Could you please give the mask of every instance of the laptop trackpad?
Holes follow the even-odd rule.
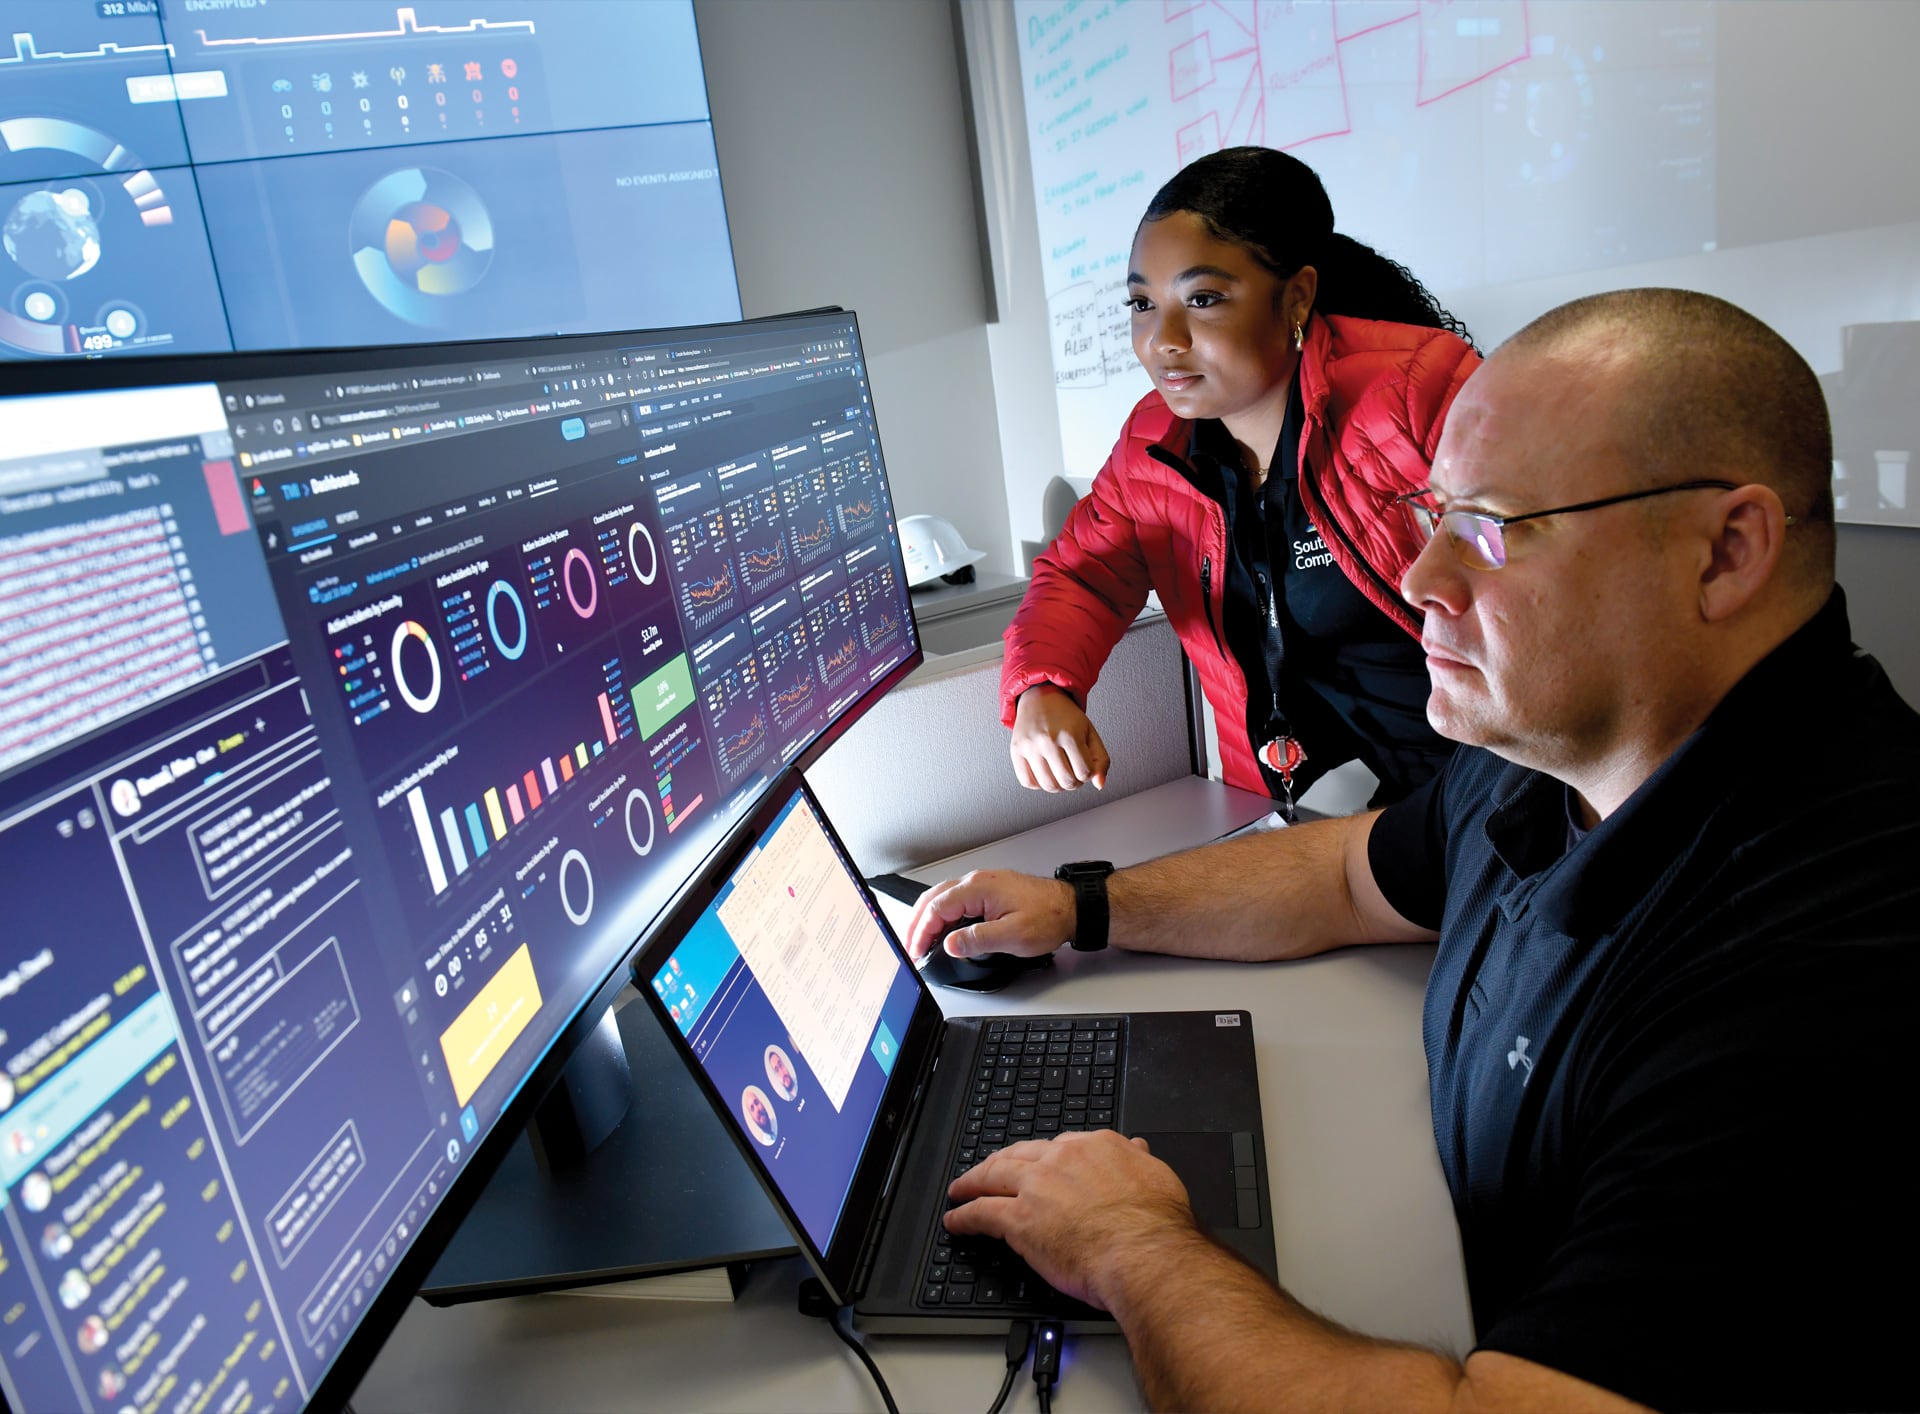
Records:
[[[1145,1139],[1152,1154],[1170,1166],[1186,1186],[1196,1218],[1204,1228],[1235,1228],[1238,1224],[1234,1148],[1229,1134],[1218,1132],[1145,1132],[1132,1136]]]

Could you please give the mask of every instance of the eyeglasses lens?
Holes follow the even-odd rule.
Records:
[[[1495,570],[1505,567],[1505,552],[1502,528],[1498,523],[1468,512],[1456,511],[1443,514],[1448,535],[1457,554],[1470,567],[1485,570]]]
[[[1421,501],[1411,499],[1406,502],[1415,528],[1424,542],[1443,532],[1453,552],[1467,566],[1483,570],[1501,569],[1506,563],[1503,531],[1499,523],[1468,511],[1438,511]]]

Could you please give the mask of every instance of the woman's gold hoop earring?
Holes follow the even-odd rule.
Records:
[[[1292,345],[1294,352],[1298,353],[1302,351],[1304,343],[1304,335],[1302,323],[1296,322],[1293,331]]]

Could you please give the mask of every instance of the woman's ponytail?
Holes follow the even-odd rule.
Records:
[[[1301,160],[1270,148],[1244,146],[1212,152],[1183,168],[1158,191],[1144,213],[1143,224],[1181,211],[1196,215],[1214,236],[1248,248],[1263,265],[1284,280],[1307,264],[1315,267],[1319,277],[1314,307],[1319,312],[1445,329],[1471,342],[1464,324],[1444,308],[1407,268],[1348,236],[1335,233],[1332,207],[1318,176]]]

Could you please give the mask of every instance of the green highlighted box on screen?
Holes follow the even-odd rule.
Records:
[[[694,702],[694,690],[687,656],[683,653],[633,688],[631,695],[643,739],[650,739],[657,731]]]

